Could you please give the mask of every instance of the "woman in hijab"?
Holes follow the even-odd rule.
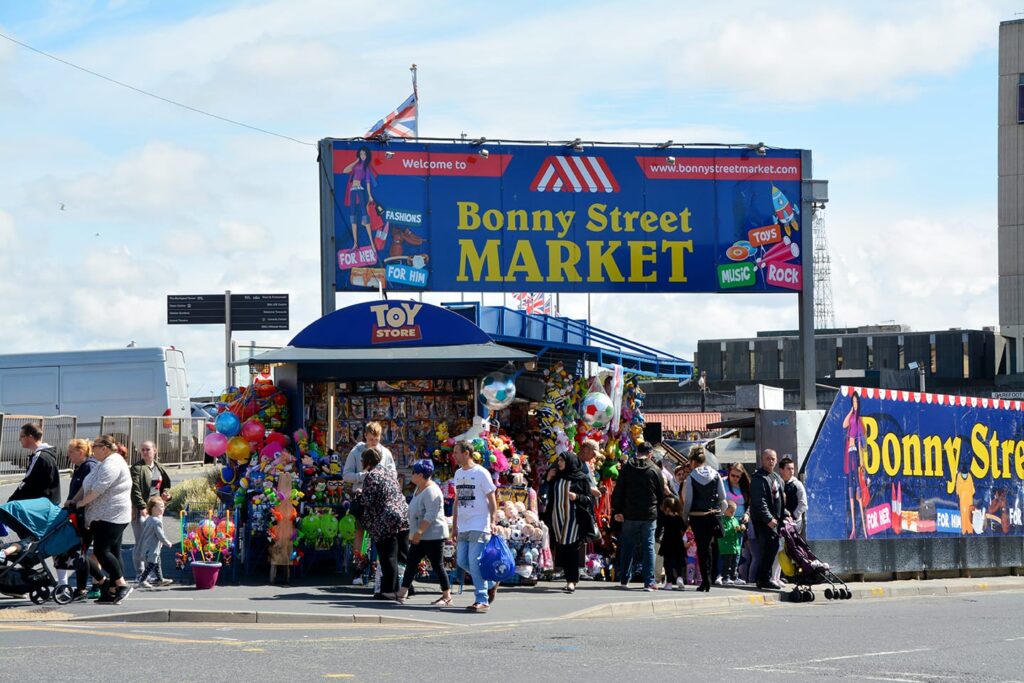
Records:
[[[567,452],[558,456],[554,465],[549,468],[546,478],[550,485],[550,507],[551,541],[555,557],[555,564],[563,569],[566,581],[565,592],[573,593],[579,580],[580,560],[580,544],[595,533],[596,526],[593,514],[593,500],[590,481],[586,468],[575,453]]]

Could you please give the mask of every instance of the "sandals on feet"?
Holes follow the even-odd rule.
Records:
[[[489,605],[481,603],[474,603],[466,608],[467,611],[474,612],[485,612],[489,610]]]
[[[452,602],[451,598],[440,597],[430,603],[431,606],[446,607],[450,607]]]

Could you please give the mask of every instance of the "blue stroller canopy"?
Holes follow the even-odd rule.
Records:
[[[38,550],[47,557],[67,552],[79,544],[80,540],[73,526],[69,521],[69,513],[45,498],[9,502],[0,506],[0,521],[23,539],[31,537],[39,540]]]

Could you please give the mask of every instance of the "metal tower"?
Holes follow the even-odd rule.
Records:
[[[824,219],[824,204],[814,203],[813,208],[812,228],[813,242],[814,294],[814,323],[815,329],[830,329],[835,327],[835,320],[832,296],[830,255]]]

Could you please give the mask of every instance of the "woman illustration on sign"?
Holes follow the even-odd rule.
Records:
[[[865,445],[864,427],[859,414],[859,395],[855,392],[851,393],[851,408],[843,422],[843,427],[846,431],[846,443],[844,463],[844,473],[847,477],[847,488],[850,510],[851,530],[849,539],[856,538],[857,509],[859,508],[862,529],[866,535],[865,508],[868,504],[869,496],[865,472],[862,464],[861,450]]]
[[[345,206],[350,208],[350,215],[353,249],[358,248],[357,225],[361,223],[367,233],[369,246],[374,244],[369,214],[370,206],[373,201],[372,188],[376,182],[376,173],[371,164],[371,153],[365,145],[358,149],[356,158],[343,169],[342,173],[350,174],[345,196]]]

